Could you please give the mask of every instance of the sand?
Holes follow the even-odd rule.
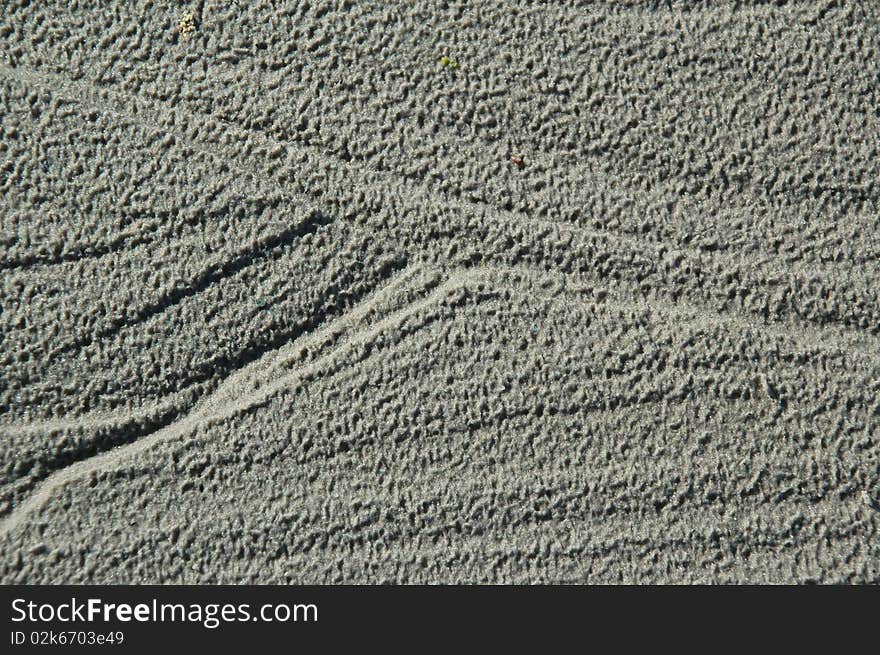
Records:
[[[11,2],[0,18],[0,579],[5,583],[649,583],[880,582],[880,9],[859,1],[617,2],[95,2]]]

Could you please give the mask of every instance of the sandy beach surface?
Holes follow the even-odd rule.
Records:
[[[358,2],[352,1],[60,2],[6,2],[0,24],[0,582],[36,583],[879,582],[880,578],[880,6],[855,0]]]

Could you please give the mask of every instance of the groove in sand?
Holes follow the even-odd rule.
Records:
[[[521,267],[505,267],[487,266],[456,270],[422,299],[414,301],[385,317],[369,324],[346,338],[334,349],[256,389],[251,384],[256,380],[265,380],[307,348],[312,349],[344,332],[425,269],[417,263],[405,269],[368,299],[328,325],[264,355],[258,360],[232,373],[213,393],[197,402],[190,413],[172,424],[134,442],[75,463],[47,477],[27,499],[0,522],[0,538],[14,531],[28,515],[42,506],[56,489],[91,473],[107,469],[159,443],[185,436],[197,428],[207,426],[263,405],[278,393],[293,386],[303,377],[322,370],[338,356],[354,346],[362,345],[383,331],[398,325],[407,318],[440,301],[449,293],[471,282],[477,282],[489,275],[515,272],[557,281],[567,278],[563,275]],[[738,315],[723,317],[715,313],[703,317],[697,316],[692,320],[726,323],[742,328],[761,327],[752,323],[744,323]],[[682,313],[678,303],[660,302],[662,308]],[[614,306],[648,309],[648,303],[625,303]],[[857,347],[855,351],[874,362],[876,354]],[[797,338],[797,334],[773,325],[777,334]],[[817,334],[814,343],[818,346],[827,345],[827,335]],[[81,425],[78,420],[69,425]]]

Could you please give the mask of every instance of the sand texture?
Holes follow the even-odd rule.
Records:
[[[353,2],[347,1],[66,2],[5,2],[0,30],[0,581],[33,583],[880,582],[880,4],[873,0]]]

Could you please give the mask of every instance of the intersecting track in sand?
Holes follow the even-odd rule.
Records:
[[[0,537],[12,556],[0,566],[8,580],[280,580],[288,570],[313,581],[684,580],[688,579],[877,581],[877,437],[880,418],[880,298],[876,293],[877,171],[866,139],[879,128],[870,102],[878,25],[864,3],[815,0],[778,7],[759,2],[681,8],[636,0],[624,3],[485,3],[485,19],[416,2],[390,8],[283,3],[196,8],[197,31],[179,43],[170,6],[136,3],[121,11],[53,9],[27,3],[5,16],[0,70],[10,162],[0,173],[4,214],[0,269],[11,281],[3,318],[8,384],[0,390],[11,413],[0,425],[6,475],[0,500]],[[56,31],[54,14],[83,20],[72,32]],[[446,53],[463,63],[457,73],[437,66]],[[195,542],[168,538],[191,528]],[[179,500],[186,513],[164,511]]]
[[[415,202],[425,199],[438,206],[448,206],[474,217],[487,213],[492,220],[521,225],[526,218],[530,226],[564,231],[584,237],[612,241],[637,252],[674,250],[695,260],[710,259],[729,266],[741,263],[741,255],[735,253],[705,251],[662,240],[645,240],[627,233],[523,215],[516,211],[497,208],[484,201],[450,197],[425,183],[370,166],[365,167],[343,160],[312,145],[280,140],[267,134],[250,131],[221,117],[174,105],[158,99],[139,97],[135,99],[106,87],[71,79],[60,74],[20,67],[13,69],[0,63],[0,77],[64,96],[66,100],[97,110],[109,112],[127,120],[164,130],[167,117],[172,117],[176,135],[194,149],[219,159],[238,169],[258,185],[264,185],[266,179],[282,178],[295,161],[304,167],[334,171],[325,178],[329,183],[341,174],[348,191],[366,191],[377,193],[387,201],[391,198]],[[284,157],[270,161],[248,160],[230,160],[227,153],[219,152],[214,142],[185,126],[204,125],[210,122],[221,123],[224,130],[240,141],[253,140],[267,153],[284,152]],[[760,268],[775,272],[824,273],[828,267],[815,263],[785,262],[776,254],[765,252],[749,263],[753,273]],[[288,189],[289,194],[310,209],[339,196],[339,189],[332,183],[325,188],[294,191]]]
[[[160,443],[183,437],[200,427],[208,426],[263,405],[279,392],[294,386],[308,375],[320,372],[351,348],[366,343],[384,331],[398,326],[406,319],[443,300],[450,293],[471,283],[479,283],[492,274],[514,272],[564,283],[572,279],[557,274],[520,267],[477,267],[454,271],[422,298],[382,317],[360,326],[364,319],[425,271],[421,265],[412,264],[370,297],[330,324],[287,344],[229,375],[214,392],[199,400],[186,416],[155,432],[130,443],[77,462],[54,473],[37,485],[35,491],[0,522],[0,537],[10,534],[31,514],[43,506],[56,490],[68,483],[100,471],[110,469],[131,457]],[[820,348],[845,349],[847,353],[873,363],[880,348],[873,337],[868,345],[853,338],[857,335],[837,327],[811,327],[799,330],[777,324],[759,325],[738,315],[698,311],[695,318],[692,302],[685,309],[677,303],[662,302],[659,306],[682,323],[695,320],[706,323],[729,323],[741,329],[758,329]],[[119,416],[105,414],[67,422],[61,420],[2,426],[6,432],[32,433],[67,428],[87,429],[110,425]],[[304,352],[320,350],[341,337],[342,344],[292,370],[284,369]],[[616,300],[614,307],[652,309],[651,304]],[[870,417],[865,432],[873,425]]]
[[[341,352],[372,337],[435,302],[451,290],[478,275],[478,271],[467,271],[454,275],[425,298],[400,310],[354,335],[333,351],[282,377],[241,395],[242,387],[249,387],[255,379],[266,377],[297,353],[320,344],[345,330],[390,296],[396,288],[411,278],[416,271],[411,268],[404,271],[369,299],[329,325],[297,341],[267,355],[248,366],[234,373],[214,392],[197,403],[188,415],[163,429],[129,444],[76,463],[55,473],[43,481],[31,495],[0,523],[0,536],[13,531],[30,513],[40,508],[56,489],[69,482],[107,468],[158,443],[185,435],[200,426],[216,422],[253,408],[268,400],[273,394],[294,384],[305,375],[318,371],[326,363],[331,361]],[[49,423],[21,426],[23,430],[36,431],[43,427],[60,427],[64,422],[53,421]],[[73,422],[78,427],[87,427],[108,421],[107,417]]]

